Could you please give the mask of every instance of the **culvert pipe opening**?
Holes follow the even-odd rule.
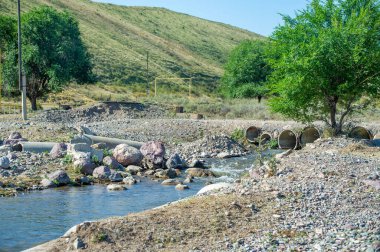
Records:
[[[312,143],[316,141],[316,140],[320,138],[320,133],[317,128],[310,126],[305,128],[304,128],[300,136],[299,141],[300,139],[300,144],[301,146],[305,146],[308,143]]]
[[[271,141],[272,139],[272,135],[270,133],[266,132],[265,132],[261,134],[259,138],[260,145],[261,144],[265,144]]]
[[[278,144],[280,149],[296,149],[297,147],[297,136],[293,131],[289,130],[285,130],[281,132],[278,138]]]
[[[246,133],[245,135],[248,142],[253,143],[257,143],[258,138],[260,133],[260,129],[254,126],[250,126],[252,127],[247,128]]]
[[[370,140],[374,137],[373,136],[369,130],[363,127],[359,126],[357,126],[350,131],[349,136],[350,138],[359,139]]]

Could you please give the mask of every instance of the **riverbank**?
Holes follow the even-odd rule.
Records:
[[[228,251],[232,250],[253,251],[259,250],[272,251],[291,249],[310,250],[354,250],[374,248],[380,239],[379,220],[380,211],[379,186],[379,147],[369,147],[366,142],[360,142],[343,137],[333,139],[325,138],[296,151],[267,160],[262,166],[256,167],[250,172],[250,176],[238,180],[233,185],[234,190],[223,191],[219,194],[197,197],[172,205],[122,217],[103,220],[84,225],[66,237],[50,242],[44,251],[73,250],[79,246],[91,251],[137,251],[141,250],[166,251],[190,250],[195,251]],[[71,112],[57,112],[51,117],[41,113],[26,123],[7,117],[7,121],[0,121],[0,137],[6,139],[11,131],[18,131],[30,141],[69,142],[83,125],[97,135],[127,139],[146,143],[152,140],[163,143],[167,152],[167,158],[176,152],[183,152],[189,159],[216,156],[224,151],[216,147],[229,146],[230,136],[237,129],[243,130],[253,125],[271,132],[283,129],[302,129],[303,125],[292,122],[280,121],[230,120],[198,120],[174,118],[164,112],[157,117],[157,109],[134,107],[113,109],[100,105],[95,108],[77,109]],[[58,168],[67,172],[71,179],[70,166],[62,159],[53,159],[46,153],[36,155],[20,153],[18,158],[22,169],[7,170],[11,175],[5,178],[2,174],[0,180],[14,179],[1,187],[17,192],[18,183],[30,182],[25,188],[33,188],[39,181]],[[380,132],[380,123],[360,124],[366,126],[375,133]],[[233,147],[237,153],[244,154],[244,149]],[[165,175],[160,169],[157,175]]]
[[[275,174],[269,176],[264,168],[251,171],[251,177],[243,179],[234,185],[234,192],[222,192],[213,195],[197,197],[161,208],[155,209],[118,218],[112,218],[79,226],[75,231],[50,243],[44,250],[49,251],[73,250],[79,239],[87,251],[138,251],[142,250],[157,251],[250,251],[307,250],[350,251],[378,251],[380,244],[380,223],[379,172],[380,150],[376,147],[369,147],[349,139],[325,139],[309,145],[302,150],[294,152],[284,157],[278,157]]]

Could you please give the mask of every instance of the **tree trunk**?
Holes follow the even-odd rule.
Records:
[[[261,103],[262,96],[260,95],[256,98],[258,99],[258,103]]]
[[[330,113],[330,117],[331,127],[333,131],[333,135],[335,136],[341,133],[342,125],[341,126],[339,122],[338,124],[336,119],[337,109],[338,97],[334,96],[329,99]]]
[[[29,98],[29,99],[31,103],[31,107],[33,111],[37,111],[37,97],[32,96],[30,97]]]

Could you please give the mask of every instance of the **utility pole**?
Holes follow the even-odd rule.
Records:
[[[148,97],[150,95],[149,80],[149,50],[147,53],[146,64],[147,62],[146,69],[146,82],[147,80],[146,87],[146,92]]]
[[[21,13],[20,8],[21,10],[20,4],[20,0],[18,0],[18,51],[19,71],[19,88],[22,93],[22,114],[23,120],[27,120],[26,101],[26,80],[25,75],[23,78],[22,63],[22,57],[21,38]]]

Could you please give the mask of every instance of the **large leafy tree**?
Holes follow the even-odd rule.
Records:
[[[61,90],[69,81],[86,82],[91,80],[91,72],[92,66],[90,61],[90,57],[84,44],[81,39],[78,23],[68,12],[59,12],[50,7],[43,6],[32,10],[22,16],[22,31],[23,38],[22,42],[23,64],[23,69],[27,77],[27,96],[31,103],[33,111],[37,109],[37,98],[44,96],[49,92]],[[17,51],[16,48],[7,52],[5,73],[10,82],[15,83],[18,82],[14,79],[17,62]]]
[[[225,72],[222,81],[221,91],[226,97],[233,98],[250,98],[257,97],[260,103],[262,97],[267,93],[267,89],[265,85],[270,69],[264,58],[264,51],[266,42],[259,40],[254,40],[250,41],[244,41],[231,52],[227,63],[225,66]]]
[[[276,28],[271,38],[270,61],[273,71],[272,79],[273,85],[271,90],[278,95],[271,100],[270,104],[273,110],[296,120],[307,122],[314,120],[323,120],[333,129],[334,134],[339,134],[347,116],[371,103],[380,93],[380,16],[378,0],[313,0],[306,9],[298,13],[294,19],[284,15],[285,24]]]
[[[12,44],[15,40],[17,35],[16,32],[17,32],[15,20],[13,18],[6,16],[0,16],[0,86],[3,87],[1,84],[3,84],[3,80],[2,76],[3,70],[3,60],[4,62],[3,56],[3,52],[11,48],[11,46],[15,46]]]

